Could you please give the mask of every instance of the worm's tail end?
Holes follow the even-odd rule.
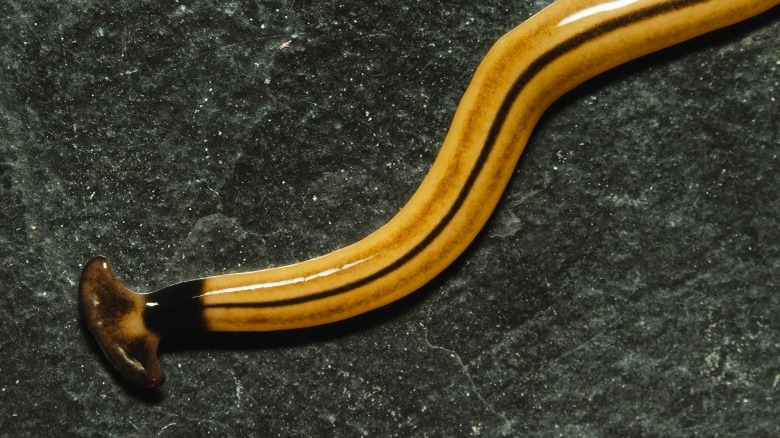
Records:
[[[132,382],[150,388],[158,387],[164,382],[165,378],[157,357],[157,352],[160,336],[147,328],[143,315],[146,301],[142,295],[125,287],[115,276],[106,257],[95,257],[84,266],[79,285],[79,305],[82,315],[105,355],[116,370]]]

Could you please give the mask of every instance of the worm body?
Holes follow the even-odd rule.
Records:
[[[79,290],[80,310],[111,364],[125,377],[143,386],[158,387],[165,380],[157,359],[157,345],[164,334],[188,331],[268,331],[312,326],[340,320],[383,306],[416,290],[437,275],[465,250],[489,218],[511,176],[536,122],[553,101],[589,78],[632,59],[751,17],[779,4],[779,0],[559,0],[501,38],[483,59],[460,103],[439,154],[426,178],[404,208],[386,225],[355,244],[314,259],[279,268],[217,276],[184,282],[144,295],[125,288],[115,277],[106,258],[96,257],[83,268]]]

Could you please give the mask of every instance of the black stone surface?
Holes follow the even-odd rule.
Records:
[[[542,120],[494,217],[479,238],[452,268],[414,296],[374,313],[332,326],[274,334],[188,336],[165,340],[160,355],[169,380],[159,392],[143,392],[124,384],[108,367],[76,312],[76,284],[81,266],[94,254],[107,255],[128,286],[147,292],[185,279],[299,261],[351,243],[385,223],[411,195],[435,157],[456,105],[481,57],[498,37],[549,3],[544,1],[356,2],[332,1],[7,1],[0,3],[0,282],[5,286],[0,311],[0,431],[14,435],[219,436],[254,433],[265,436],[736,435],[752,436],[780,434],[780,340],[778,156],[780,152],[780,15],[778,11],[630,64],[589,82],[556,104]]]

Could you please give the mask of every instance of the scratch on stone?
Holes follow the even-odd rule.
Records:
[[[231,375],[233,379],[235,384],[235,388],[236,406],[238,408],[240,408],[241,404],[241,396],[243,387],[242,386],[240,382],[232,371],[231,370]]]
[[[68,271],[64,271],[63,270],[62,275],[69,284],[71,286],[75,286],[76,284],[70,277],[67,272]]]
[[[444,351],[449,354],[450,357],[454,359],[467,379],[474,393],[484,406],[492,413],[501,419],[504,423],[501,428],[500,433],[507,436],[512,430],[512,424],[505,414],[500,412],[496,411],[494,407],[486,400],[477,387],[469,371],[469,366],[465,364],[459,354],[455,351],[442,346],[435,345],[431,343],[428,337],[428,330],[426,325],[420,322],[419,324],[423,330],[423,338],[426,345],[432,349]]]
[[[157,435],[159,436],[167,429],[171,427],[176,425],[178,423],[172,422],[162,427],[162,428],[158,433]]]
[[[526,194],[518,199],[512,200],[511,200],[509,204],[513,207],[515,207],[521,205],[542,191],[542,189],[535,189]]]
[[[255,405],[257,404],[255,399],[252,395],[251,391],[245,394],[244,394],[243,390],[243,386],[241,382],[237,377],[231,369],[230,374],[233,379],[235,384],[235,388],[236,408],[241,408],[244,398],[246,398],[249,406]]]

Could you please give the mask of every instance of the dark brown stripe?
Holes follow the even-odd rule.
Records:
[[[490,129],[489,134],[476,163],[455,202],[448,212],[434,229],[422,241],[396,261],[373,274],[340,287],[335,288],[295,298],[255,303],[231,303],[209,304],[204,307],[257,308],[279,307],[298,304],[337,295],[368,284],[394,271],[418,255],[434,240],[438,237],[455,216],[464,203],[495,145],[496,140],[506,121],[509,111],[523,89],[538,73],[555,60],[588,42],[623,27],[675,10],[706,2],[707,0],[673,0],[615,18],[574,36],[548,51],[531,63],[515,82],[503,102]]]

